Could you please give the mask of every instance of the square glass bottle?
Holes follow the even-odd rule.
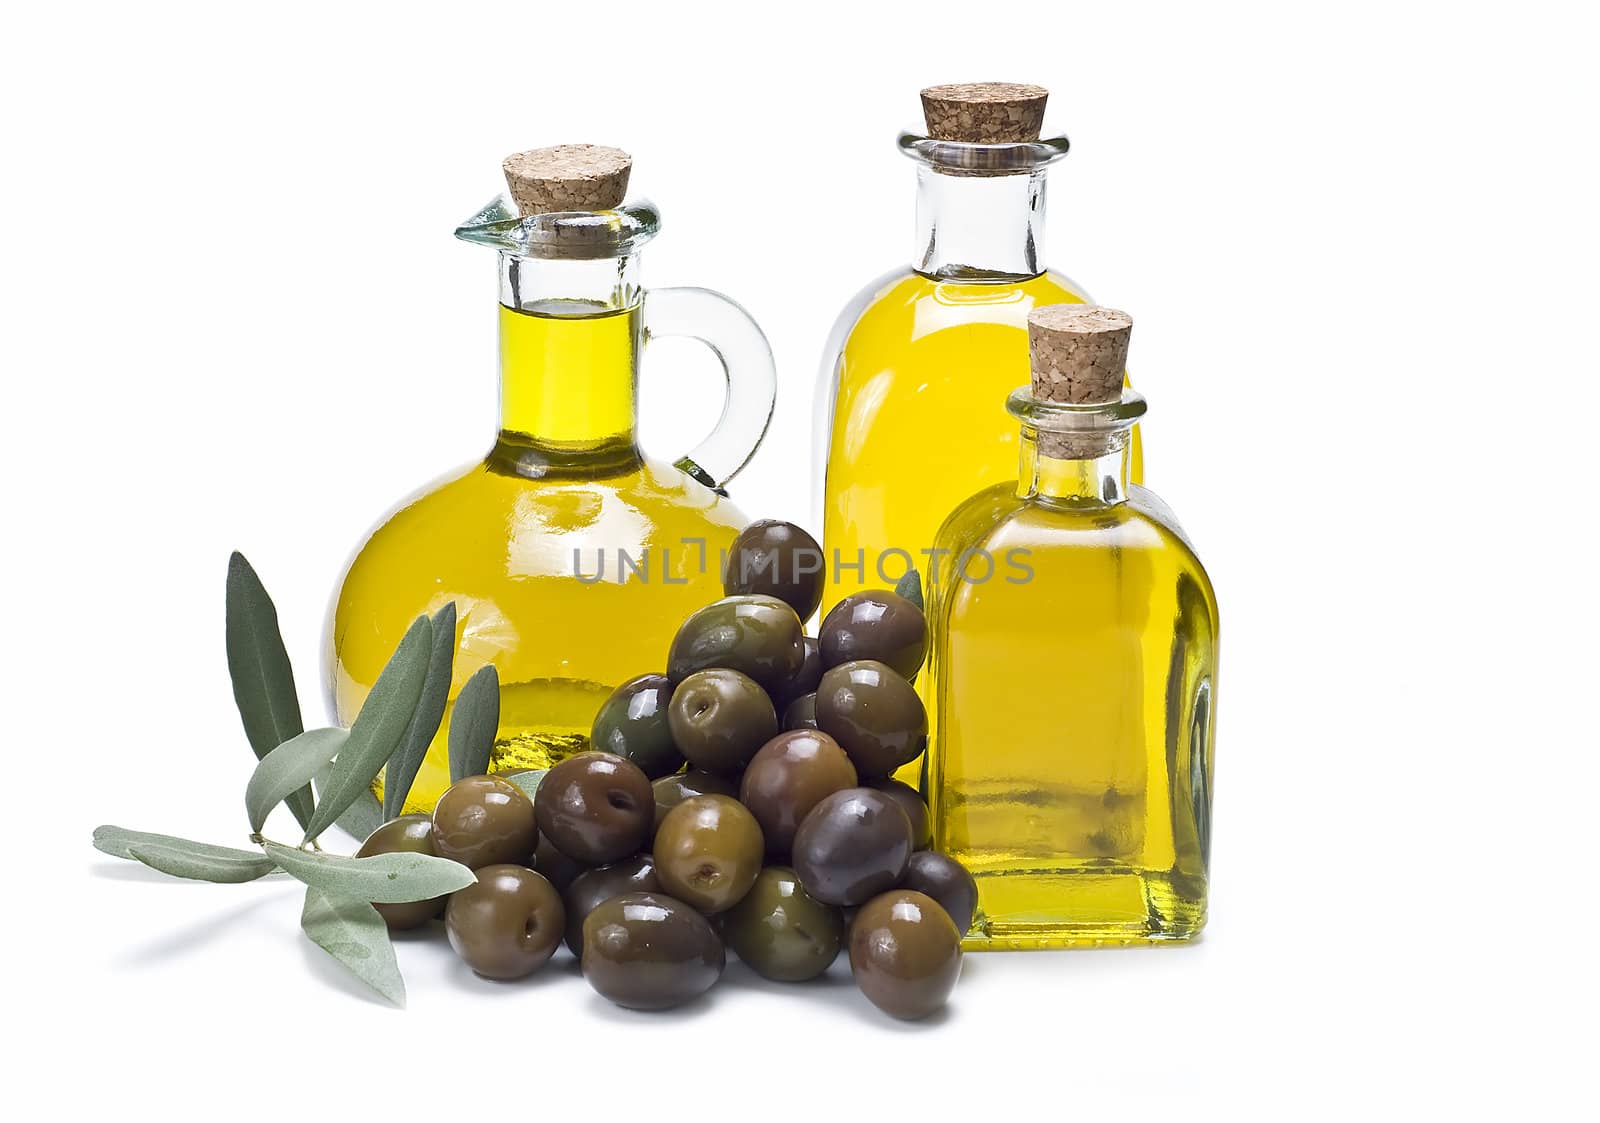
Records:
[[[1144,400],[1123,385],[1130,320],[1122,313],[1086,305],[1054,305],[1029,315],[1032,385],[1012,393],[1008,407],[1021,423],[1021,479],[983,490],[955,509],[937,534],[931,581],[929,794],[937,846],[973,871],[979,886],[979,911],[966,945],[973,948],[1033,948],[1191,939],[1206,917],[1218,617],[1212,583],[1166,504],[1129,480],[1130,430],[1144,411]]]

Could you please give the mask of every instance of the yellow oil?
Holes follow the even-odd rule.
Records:
[[[1216,602],[1206,573],[1161,502],[1135,486],[1124,504],[1081,506],[1017,497],[1015,485],[999,485],[977,495],[951,515],[937,542],[951,552],[936,568],[930,602],[934,630],[927,687],[932,728],[928,783],[937,846],[971,869],[979,885],[979,909],[967,948],[1031,948],[1186,940],[1205,925],[1217,629]],[[983,582],[959,579],[954,560],[968,550],[983,550],[996,561],[995,577]],[[970,560],[968,574],[982,576],[986,566]]]
[[[823,496],[823,543],[831,574],[821,612],[856,590],[892,586],[913,561],[924,573],[936,531],[953,508],[976,490],[1017,478],[1017,423],[1005,412],[1006,395],[1029,380],[1026,318],[1034,306],[1084,302],[1085,296],[1065,278],[1050,272],[1023,280],[943,281],[909,271],[886,281],[848,330],[837,357]],[[1142,457],[1135,432],[1132,480],[1142,480]]]
[[[494,663],[501,681],[501,720],[492,768],[543,767],[586,747],[593,716],[608,693],[623,680],[662,667],[672,635],[685,616],[722,594],[718,557],[746,521],[734,505],[669,464],[641,453],[634,441],[635,368],[640,342],[639,308],[610,309],[570,302],[550,302],[523,311],[501,306],[502,431],[488,458],[407,501],[374,532],[351,563],[335,604],[329,638],[332,695],[340,722],[349,723],[410,622],[454,600],[459,617],[451,699],[482,665]],[[412,788],[406,810],[429,810],[447,785],[447,715]]]

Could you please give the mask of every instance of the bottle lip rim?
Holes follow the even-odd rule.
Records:
[[[455,229],[455,237],[469,243],[489,246],[514,256],[553,259],[593,259],[621,257],[637,249],[661,231],[661,211],[648,199],[631,200],[612,210],[555,212],[523,216],[507,194],[500,194]]]
[[[1143,396],[1131,389],[1125,387],[1119,400],[1107,403],[1077,404],[1046,402],[1034,398],[1031,385],[1025,385],[1012,392],[1007,399],[1007,409],[1015,417],[1029,427],[1050,432],[1101,433],[1127,429],[1147,412],[1147,404]]]
[[[1042,138],[1038,141],[1000,144],[982,144],[937,139],[912,129],[904,129],[897,135],[896,144],[902,154],[922,165],[944,172],[969,175],[1002,175],[1027,173],[1039,170],[1062,159],[1068,154],[1070,142],[1065,134]]]

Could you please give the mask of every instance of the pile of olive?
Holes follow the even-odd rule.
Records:
[[[418,927],[442,912],[451,945],[474,971],[493,978],[518,978],[539,968],[565,942],[596,992],[623,1006],[657,1010],[693,999],[720,979],[727,948],[766,979],[801,982],[823,973],[845,946],[860,990],[897,1018],[922,1018],[943,1006],[960,972],[960,942],[977,904],[974,880],[957,862],[931,850],[928,810],[916,790],[890,777],[924,752],[927,714],[910,682],[923,662],[927,628],[920,608],[890,591],[848,596],[828,613],[816,638],[804,636],[802,621],[817,611],[824,581],[820,549],[807,533],[788,523],[760,522],[743,531],[730,551],[723,598],[688,617],[672,641],[664,674],[646,674],[622,684],[599,709],[588,750],[557,763],[540,781],[533,797],[498,775],[464,778],[443,794],[432,816],[407,815],[378,829],[361,848],[364,855],[400,849],[436,853],[475,868],[479,882],[444,901],[378,906],[392,928]]]

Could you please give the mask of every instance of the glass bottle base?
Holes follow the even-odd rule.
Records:
[[[1180,943],[1197,938],[1206,923],[1204,888],[1180,890],[1171,871],[1149,871],[1120,866],[1075,869],[1012,871],[977,874],[980,906],[972,928],[961,944],[965,950],[1017,950]]]

